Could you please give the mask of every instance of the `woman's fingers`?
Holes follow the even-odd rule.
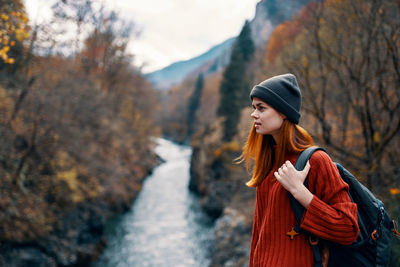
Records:
[[[289,168],[294,168],[293,164],[289,161],[286,161],[285,164],[286,167]]]
[[[305,167],[302,172],[306,175],[307,175],[311,167],[309,161],[307,161],[307,163]]]

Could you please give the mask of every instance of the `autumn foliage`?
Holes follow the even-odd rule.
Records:
[[[274,30],[269,39],[266,50],[267,50],[267,54],[266,58],[268,61],[274,63],[275,59],[287,45],[291,44],[301,29],[299,21],[289,21],[278,25]]]
[[[28,19],[26,13],[24,12],[23,5],[18,1],[12,1],[7,4],[2,4],[0,8],[0,57],[4,63],[9,64],[13,64],[16,60],[10,54],[10,50],[12,50],[15,46],[28,38],[29,34]]]
[[[223,137],[223,121],[218,116],[218,109],[224,109],[226,103],[221,102],[221,96],[232,94],[238,86],[240,79],[236,79],[246,71],[253,85],[274,75],[290,72],[296,74],[302,93],[302,114],[300,125],[309,131],[318,145],[326,148],[331,157],[342,164],[383,201],[394,219],[400,219],[400,168],[400,91],[399,87],[400,37],[399,2],[392,0],[386,1],[358,0],[346,1],[338,0],[312,1],[293,18],[277,26],[264,46],[256,50],[250,66],[245,69],[233,68],[233,65],[240,66],[240,59],[232,57],[230,65],[226,67],[225,72],[206,76],[204,82],[205,86],[197,115],[199,124],[193,140],[194,152],[192,168],[196,174],[193,178],[200,181],[196,190],[207,198],[212,200],[210,206],[221,204],[213,198],[212,192],[224,199],[229,199],[231,193],[224,194],[217,191],[221,188],[228,190],[234,184],[233,173],[229,173],[232,163],[232,156],[223,158],[224,151],[240,150],[240,146],[232,145],[239,140],[245,140],[251,122],[249,110],[243,108],[240,119],[237,115],[230,126],[238,124],[238,130],[232,137],[233,142],[226,143]],[[194,77],[192,77],[166,93],[171,101],[165,104],[169,115],[163,121],[182,136],[186,130],[184,120],[185,107],[194,88]],[[394,267],[400,264],[399,243],[394,240],[391,262]],[[238,190],[233,199],[243,197],[243,191]],[[217,186],[224,178],[228,183],[223,186]],[[226,90],[219,90],[224,82],[228,85]],[[244,214],[249,211],[248,206],[239,211]],[[243,173],[243,187],[247,178]],[[226,206],[230,208],[234,205],[230,201]],[[248,95],[241,97],[248,101]],[[276,1],[270,1],[273,7]],[[226,256],[226,251],[219,252]],[[232,233],[222,232],[228,236]],[[235,73],[228,76],[224,73]]]
[[[34,39],[35,34],[28,35],[24,26],[27,20],[20,5],[21,10],[10,9],[9,13],[0,15],[1,27],[8,27],[9,44],[2,28],[2,48],[19,41],[22,48],[18,55],[22,68],[10,73],[4,64],[0,69],[0,214],[0,266],[3,261],[3,249],[16,242],[21,244],[28,243],[35,247],[40,241],[48,255],[69,255],[63,265],[75,264],[78,259],[73,255],[81,229],[71,224],[70,214],[77,214],[73,220],[97,220],[100,226],[91,226],[95,238],[101,238],[101,225],[111,212],[126,210],[140,189],[142,180],[156,163],[152,148],[151,136],[156,136],[158,132],[152,121],[158,108],[157,97],[151,86],[143,77],[139,69],[132,65],[132,55],[126,50],[128,38],[113,29],[114,23],[118,22],[114,13],[112,21],[105,12],[100,17],[106,19],[87,36],[81,50],[69,57],[58,54],[36,54],[33,48],[43,45],[40,39]],[[2,54],[5,63],[12,63],[7,55]],[[25,43],[22,39],[30,37],[34,38]],[[78,241],[85,243],[94,242],[89,240]],[[15,26],[3,22],[18,23]],[[46,27],[36,28],[43,31]]]
[[[264,72],[272,75],[285,72],[291,72],[297,75],[303,97],[303,115],[300,123],[311,131],[318,144],[327,148],[331,156],[353,171],[359,179],[384,200],[394,218],[400,214],[398,192],[400,178],[399,174],[400,116],[399,72],[400,46],[399,32],[400,26],[398,2],[394,1],[331,1],[308,5],[297,17],[277,27],[271,37],[267,45],[267,53],[264,59]],[[392,263],[399,261],[400,256],[396,250],[398,244],[394,248]]]

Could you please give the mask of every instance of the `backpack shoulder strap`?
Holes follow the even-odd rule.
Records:
[[[309,160],[314,152],[318,150],[326,151],[324,149],[319,147],[314,146],[308,148],[301,152],[295,163],[294,167],[299,171],[304,169],[308,160]],[[300,232],[300,226],[301,220],[305,210],[303,206],[288,192],[291,206],[297,221],[297,225],[293,228],[296,232]],[[322,260],[320,251],[318,246],[318,242],[314,243],[310,242],[311,246],[313,250],[314,258],[314,267],[322,267]],[[307,176],[303,184],[308,188],[308,178]]]
[[[301,152],[296,161],[294,167],[299,171],[303,170],[307,162],[315,151],[320,150],[325,151],[324,149],[320,147],[313,146],[308,148]],[[289,192],[290,203],[295,216],[298,223],[298,226],[296,230],[301,230],[299,229],[300,223],[304,212],[304,208]],[[304,182],[304,184],[308,189],[308,178],[307,176]]]

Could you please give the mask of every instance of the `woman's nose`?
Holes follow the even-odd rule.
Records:
[[[258,116],[257,110],[255,110],[251,113],[251,117],[255,119],[259,117]]]

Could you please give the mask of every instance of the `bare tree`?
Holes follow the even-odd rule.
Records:
[[[376,191],[379,191],[381,183],[388,184],[393,181],[386,175],[398,172],[398,167],[390,165],[388,155],[399,158],[399,154],[393,150],[393,144],[398,144],[400,125],[400,78],[399,74],[400,22],[398,15],[400,7],[396,1],[367,1],[355,0],[345,4],[331,2],[312,6],[303,34],[298,38],[302,43],[301,50],[287,49],[283,57],[287,68],[299,75],[301,84],[304,89],[306,111],[318,121],[319,129],[317,134],[320,141],[344,160],[366,176],[368,185]]]

